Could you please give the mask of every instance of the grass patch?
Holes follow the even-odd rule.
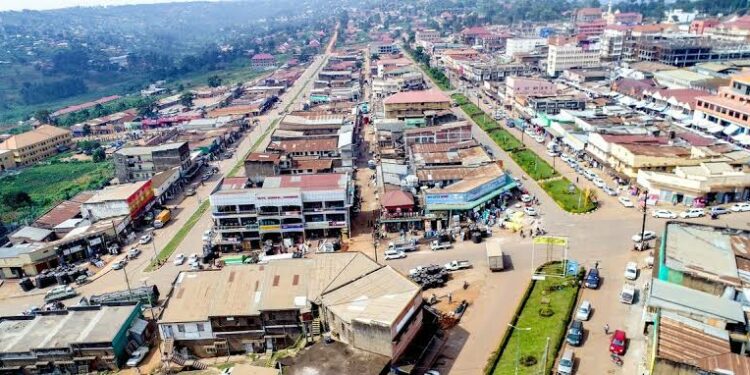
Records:
[[[101,162],[59,161],[59,157],[52,161],[24,168],[16,175],[7,175],[0,179],[0,197],[18,192],[26,192],[30,197],[33,204],[16,207],[8,204],[0,204],[0,219],[4,222],[9,223],[27,220],[32,221],[62,201],[68,199],[85,190],[96,190],[105,185],[114,175],[114,169],[112,163],[108,161]]]
[[[573,184],[574,188],[572,192],[570,190],[571,182],[566,178],[562,178],[543,182],[541,186],[554,201],[562,208],[566,211],[574,213],[583,213],[591,211],[597,207],[595,190],[583,191]]]
[[[545,280],[532,281],[531,290],[528,297],[522,304],[515,326],[521,328],[531,328],[531,331],[512,330],[508,336],[508,340],[501,343],[500,356],[490,374],[514,374],[517,365],[519,374],[549,374],[554,364],[555,357],[561,346],[572,311],[575,305],[578,289],[577,275],[563,278],[559,277],[549,277]],[[549,274],[561,274],[562,264],[558,262],[542,267]],[[534,357],[536,364],[529,366],[517,362],[516,358]],[[550,346],[545,367],[543,361],[547,337],[550,337]],[[540,311],[551,311],[551,316],[545,317]]]
[[[502,149],[507,152],[515,150],[522,147],[521,142],[517,139],[514,136],[504,129],[495,129],[488,132],[490,136],[500,147]]]
[[[511,158],[533,179],[538,181],[548,179],[556,176],[557,172],[544,160],[535,153],[527,149],[522,150],[518,150],[511,153]]]
[[[150,264],[146,269],[147,273],[156,269],[156,262],[163,262],[167,260],[197,223],[201,217],[207,210],[209,206],[209,200],[207,199],[200,204],[196,210],[182,227],[176,234],[157,255],[157,259]]]

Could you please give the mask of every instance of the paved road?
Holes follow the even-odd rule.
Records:
[[[251,147],[278,118],[287,110],[300,109],[305,96],[300,94],[311,88],[315,74],[325,63],[330,55],[330,48],[325,55],[317,57],[290,89],[281,96],[282,102],[280,106],[257,118],[261,122],[245,135],[237,147],[237,151],[232,158],[217,162],[220,171],[204,184],[197,188],[197,194],[169,204],[178,206],[173,219],[167,226],[154,232],[154,243],[140,246],[143,252],[138,259],[131,261],[122,271],[113,271],[108,267],[101,271],[105,273],[92,282],[77,288],[82,296],[126,289],[125,272],[132,288],[145,284],[156,284],[164,296],[170,288],[179,271],[187,269],[187,265],[175,266],[172,262],[175,254],[182,253],[187,255],[201,252],[202,234],[212,226],[210,210],[203,214],[197,223],[187,235],[168,262],[155,272],[146,272],[145,269],[153,258],[154,250],[158,253],[179,230],[204,199],[206,200],[219,181],[246,153]],[[13,294],[18,296],[0,301],[0,315],[10,315],[19,313],[29,307],[42,305],[43,296],[39,292],[28,295],[11,292],[2,295]],[[9,283],[1,288],[18,288],[13,283]],[[270,139],[266,137],[261,145],[261,150]]]
[[[539,199],[542,224],[550,234],[569,237],[569,257],[588,268],[598,263],[603,279],[600,290],[583,290],[582,298],[592,302],[594,312],[589,322],[585,323],[586,334],[583,347],[574,349],[579,360],[577,374],[637,374],[639,364],[644,360],[645,340],[640,332],[642,325],[640,321],[643,304],[642,298],[634,305],[625,305],[619,302],[619,293],[624,280],[623,275],[625,264],[630,261],[637,261],[642,270],[636,284],[641,290],[650,276],[650,270],[644,268],[647,252],[633,252],[630,238],[633,234],[640,233],[642,216],[640,211],[620,205],[615,198],[607,196],[583,177],[578,178],[579,186],[597,191],[600,207],[595,212],[584,215],[575,215],[565,212],[496,145],[483,130],[474,124],[473,135],[480,142],[492,150],[495,156],[503,161],[506,169],[515,176],[525,176],[523,182],[526,188]],[[467,259],[475,263],[475,270],[471,276],[478,290],[474,304],[468,309],[459,326],[450,332],[450,338],[437,367],[442,373],[457,374],[473,374],[480,373],[491,353],[495,350],[530,278],[532,268],[541,264],[545,260],[538,256],[532,265],[532,246],[530,240],[499,230],[495,235],[503,238],[503,246],[513,263],[510,270],[492,274],[487,270],[483,246],[461,242],[452,250],[436,253],[426,251],[410,254],[407,258],[387,262],[403,272],[417,265],[429,263],[442,263],[456,259]],[[623,329],[631,336],[624,367],[617,367],[608,360],[609,337],[602,330],[606,323],[612,329]],[[705,218],[692,220],[699,223],[745,228],[750,218],[747,213],[733,213],[715,221]],[[526,145],[551,164],[552,160],[546,153],[545,146],[525,136]],[[561,174],[576,182],[577,173],[557,159],[555,165]],[[648,216],[646,229],[662,233],[665,221]],[[613,180],[600,171],[596,171],[610,186],[614,186]],[[492,111],[480,101],[480,105],[489,115]],[[511,128],[512,133],[520,138],[520,131]],[[460,285],[453,284],[453,288],[461,289]]]

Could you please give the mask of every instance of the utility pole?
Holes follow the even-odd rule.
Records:
[[[124,265],[122,269],[125,277],[126,284],[128,291],[129,295],[133,296],[132,295],[132,292],[129,281],[127,273],[125,266]]]
[[[515,370],[513,374],[518,375],[520,358],[520,335],[517,341],[516,349]],[[515,326],[509,323],[506,325],[511,328],[517,330],[526,331],[530,331],[531,327],[524,328],[518,327]]]
[[[641,245],[642,249],[641,250],[645,249],[644,237],[647,212],[647,204],[646,202],[648,198],[648,192],[646,192],[642,203],[642,224],[640,238]]]

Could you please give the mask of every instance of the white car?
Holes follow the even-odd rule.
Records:
[[[684,219],[685,218],[699,218],[705,216],[705,211],[701,208],[692,208],[687,210],[680,213],[680,217]]]
[[[174,261],[173,260],[174,265],[178,266],[183,264],[184,263],[186,258],[185,258],[184,254],[180,253],[176,255]]]
[[[624,196],[620,196],[618,199],[619,202],[625,207],[630,208],[634,207],[634,204],[630,198]]]
[[[142,346],[132,353],[131,357],[127,360],[126,365],[130,367],[136,367],[144,358],[148,353],[149,351],[149,347],[147,346]]]
[[[656,238],[656,233],[653,231],[647,230],[643,232],[643,240],[648,241]],[[641,235],[640,233],[633,235],[631,238],[633,242],[642,242]]]
[[[146,234],[140,237],[139,243],[142,245],[149,243],[153,238],[151,234]]]
[[[598,176],[592,171],[587,169],[583,171],[583,173],[584,177],[592,181],[598,178]]]
[[[536,142],[539,143],[544,143],[545,137],[541,135],[536,135],[538,136],[533,137]]]
[[[677,214],[672,211],[663,209],[657,209],[659,210],[654,210],[652,213],[652,217],[656,218],[669,219],[675,219],[677,218]]]
[[[606,187],[606,183],[602,179],[597,177],[593,179],[593,183],[596,187],[601,188],[602,188]]]
[[[111,265],[111,269],[114,270],[119,270],[123,268],[128,263],[124,260],[120,260],[115,262]]]
[[[736,212],[743,212],[750,211],[750,203],[744,202],[746,203],[737,203],[731,206],[731,211]]]
[[[538,215],[538,211],[535,208],[531,207],[525,207],[523,210],[526,215],[531,216],[536,216]]]
[[[624,276],[626,279],[631,280],[636,280],[638,276],[638,270],[637,263],[635,262],[628,262],[625,269]]]
[[[551,157],[556,157],[560,155],[558,151],[550,149],[547,150],[547,155]]]
[[[198,255],[196,253],[192,253],[189,257],[188,259],[188,263],[193,263],[198,262]]]
[[[576,319],[583,321],[587,321],[590,317],[592,306],[591,308],[591,304],[588,300],[584,300],[581,304],[576,312]]]
[[[618,194],[617,190],[608,186],[605,186],[601,188],[607,195],[612,196],[617,196]]]
[[[527,203],[532,201],[532,197],[528,194],[523,194],[520,199],[522,202]]]
[[[407,256],[405,252],[401,251],[393,250],[388,250],[386,251],[385,252],[385,260],[397,259],[404,258]]]

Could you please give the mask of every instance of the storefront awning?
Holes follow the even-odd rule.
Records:
[[[467,210],[471,210],[480,205],[484,203],[517,186],[516,181],[512,181],[507,184],[496,190],[480,198],[473,201],[459,204],[438,204],[428,205],[427,208],[430,212],[439,211],[447,211],[452,210],[456,211]]]
[[[720,132],[725,129],[724,128],[723,126],[717,124],[715,125],[711,125],[706,128],[706,132],[711,134],[715,134]]]
[[[750,145],[750,135],[746,134],[741,134],[739,135],[731,137],[735,140],[735,141],[744,146],[746,146]]]
[[[730,124],[723,129],[723,134],[731,136],[732,135],[736,134],[740,129],[737,125],[731,124]]]

